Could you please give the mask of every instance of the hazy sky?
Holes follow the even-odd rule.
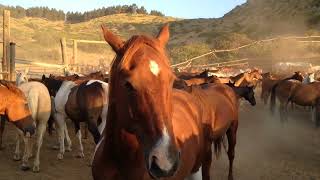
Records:
[[[135,3],[139,6],[143,6],[149,11],[152,9],[158,10],[164,13],[168,16],[178,17],[183,18],[215,18],[220,17],[238,5],[243,4],[247,0],[0,0],[0,4],[14,6],[18,5],[26,8],[36,6],[47,6],[51,8],[61,9],[65,11],[81,11],[81,12],[95,9],[100,8],[104,6],[106,7],[114,5],[132,4]]]

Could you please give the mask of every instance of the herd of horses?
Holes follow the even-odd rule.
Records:
[[[280,119],[286,119],[287,105],[293,103],[303,106],[309,106],[314,109],[316,121],[319,125],[320,111],[320,103],[319,94],[320,82],[302,82],[304,79],[301,73],[297,72],[288,77],[277,77],[269,73],[262,74],[259,69],[252,69],[233,77],[219,77],[206,70],[200,73],[173,72],[165,49],[169,39],[169,27],[166,23],[155,38],[143,35],[136,35],[125,41],[110,31],[106,27],[102,26],[103,35],[106,41],[112,48],[116,54],[108,75],[98,72],[82,76],[76,74],[65,76],[43,75],[41,79],[28,79],[27,72],[18,72],[16,82],[0,81],[0,113],[1,117],[0,138],[0,147],[2,147],[2,137],[6,120],[16,125],[17,131],[16,149],[14,153],[14,160],[21,160],[20,141],[24,142],[24,150],[22,158],[22,170],[29,170],[28,160],[33,154],[33,145],[36,138],[36,154],[32,171],[40,172],[40,150],[46,130],[52,135],[55,129],[58,135],[58,159],[62,161],[65,151],[72,151],[72,145],[66,123],[68,119],[72,120],[77,138],[79,142],[76,157],[84,158],[80,123],[85,123],[96,144],[91,163],[93,179],[98,180],[112,179],[117,180],[128,179],[132,180],[151,179],[199,179],[210,180],[210,172],[213,151],[216,156],[221,155],[222,147],[226,150],[229,161],[229,180],[233,180],[233,165],[239,119],[239,105],[241,97],[253,106],[257,105],[253,90],[260,84],[262,88],[261,97],[266,104],[270,96],[270,106],[273,111],[276,98],[280,101]],[[224,143],[227,136],[228,146]]]

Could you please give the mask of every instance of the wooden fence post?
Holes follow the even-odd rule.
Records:
[[[10,58],[10,52],[9,48],[10,44],[10,11],[6,10],[4,10],[3,13],[3,52],[2,67],[2,71],[5,72],[9,72],[9,68],[8,67],[10,63],[9,64]],[[10,79],[9,78],[8,74],[3,74],[3,78],[6,80]]]
[[[11,42],[10,45],[10,69],[9,67],[10,71],[9,70],[10,75],[9,73],[10,79],[11,81],[15,81],[15,77],[16,79],[15,74],[16,74],[15,69],[15,58],[16,52],[15,48],[16,46],[14,45],[17,45],[13,42]]]
[[[76,64],[77,62],[77,41],[75,40],[73,40],[73,56],[71,64]]]
[[[62,59],[62,64],[65,65],[64,72],[65,73],[68,63],[67,55],[66,50],[66,38],[61,38],[60,42],[61,44]]]

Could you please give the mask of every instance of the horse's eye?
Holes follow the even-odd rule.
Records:
[[[130,92],[135,92],[135,89],[130,82],[127,81],[125,84],[125,86],[129,93]]]

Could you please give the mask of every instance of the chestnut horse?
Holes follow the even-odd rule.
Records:
[[[23,132],[24,136],[24,140],[26,144],[30,144],[31,138],[35,133],[36,127],[33,120],[31,112],[28,105],[27,100],[23,92],[14,85],[4,80],[0,80],[0,114],[2,117],[1,121],[3,121],[3,117],[10,122],[12,122],[19,129]],[[25,153],[22,160],[22,167],[27,165],[28,156],[31,154],[31,147],[26,145],[25,149]],[[2,139],[3,130],[1,130],[0,138]],[[3,122],[1,124],[4,129],[4,126]]]
[[[297,86],[302,83],[303,79],[302,73],[300,72],[295,72],[293,76],[289,77],[279,81],[272,87],[270,101],[270,109],[273,114],[274,112],[276,101],[276,96],[279,101],[280,105],[279,108],[280,118],[281,122],[287,121],[287,106],[291,95],[294,91]]]
[[[211,147],[214,141],[216,153],[220,152],[223,136],[227,133],[229,146],[228,154],[230,163],[229,172],[229,179],[233,179],[232,170],[238,123],[238,98],[232,89],[226,85],[220,84],[208,84],[190,87],[189,92],[172,88],[175,76],[170,67],[169,60],[165,52],[165,47],[169,39],[169,30],[166,24],[155,39],[143,35],[135,36],[125,42],[102,26],[105,39],[117,54],[111,68],[110,75],[109,103],[106,127],[100,141],[97,146],[92,165],[92,173],[95,180],[111,179],[116,180],[128,179],[135,180],[157,179],[161,178],[181,180],[199,173],[201,167],[203,180],[210,180],[210,167],[212,159]]]

